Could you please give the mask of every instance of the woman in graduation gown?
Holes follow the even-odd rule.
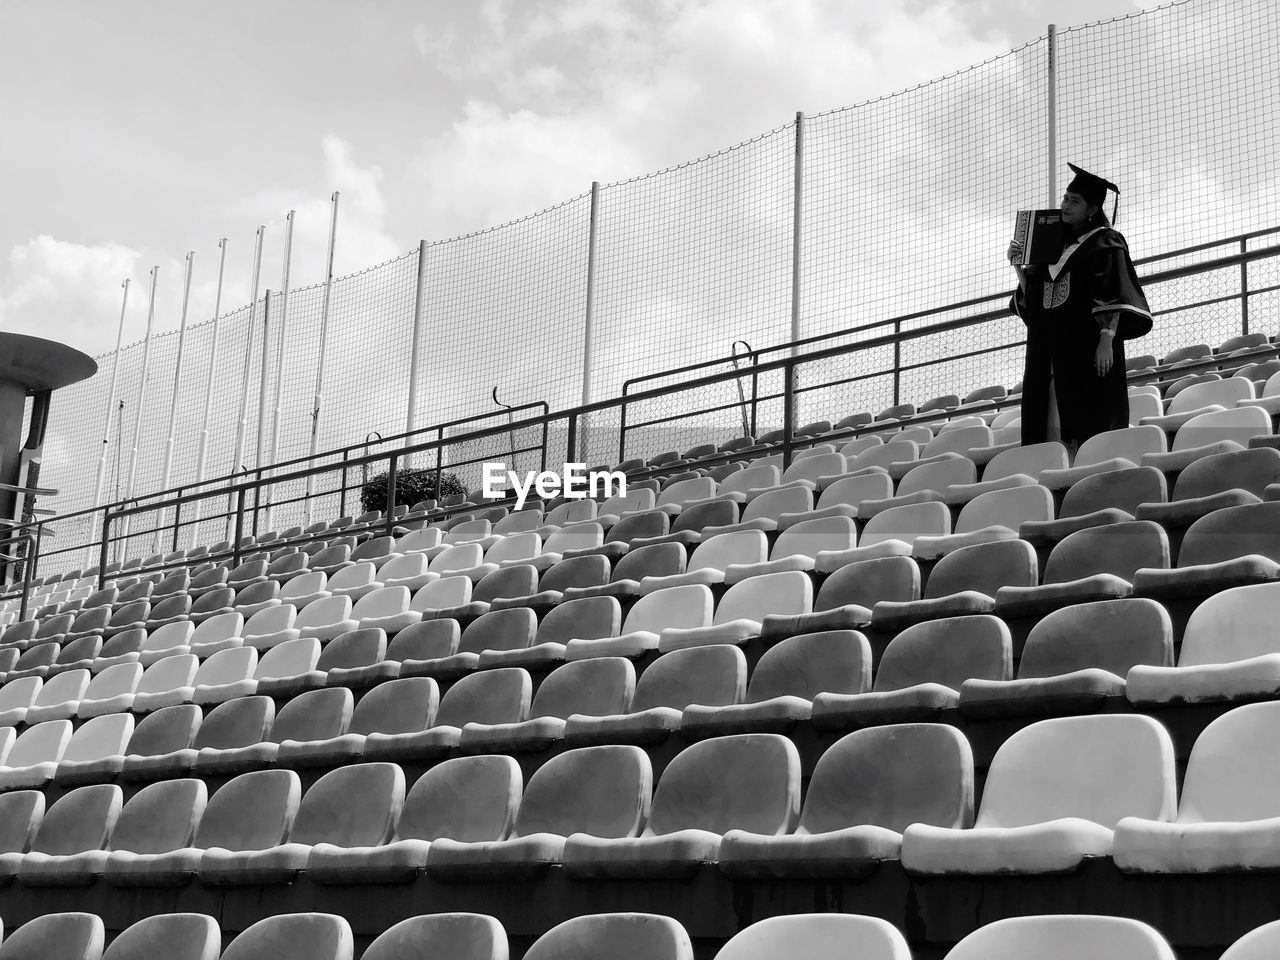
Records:
[[[1131,261],[1124,236],[1111,227],[1102,208],[1107,188],[1119,193],[1115,185],[1069,164],[1075,175],[1060,204],[1067,239],[1060,259],[1054,265],[1016,266],[1022,251],[1011,245],[1008,256],[1018,273],[1019,288],[1011,298],[1011,308],[1027,325],[1027,347],[1022,394],[1021,435],[1023,445],[1057,439],[1073,450],[1092,435],[1130,425],[1123,341],[1145,335],[1152,327],[1152,316]]]

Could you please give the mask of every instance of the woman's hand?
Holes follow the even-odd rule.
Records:
[[[1114,352],[1113,337],[1102,333],[1099,338],[1094,357],[1095,369],[1098,376],[1105,376],[1110,370],[1114,362]]]
[[[1009,245],[1007,252],[1007,258],[1011,264],[1017,266],[1022,256],[1023,250],[1021,244],[1014,242]]]

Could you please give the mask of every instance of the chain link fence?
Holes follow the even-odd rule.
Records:
[[[826,344],[847,343],[965,315],[964,301],[986,298],[1012,285],[1004,255],[1014,210],[1057,203],[1049,191],[1049,38],[1042,37],[1004,55],[892,96],[804,117],[707,157],[597,190],[594,251],[590,193],[512,223],[422,247],[394,260],[333,281],[318,449],[380,441],[407,428],[410,372],[415,363],[421,384],[413,416],[418,428],[540,401],[555,409],[621,395],[627,381],[648,376],[636,389],[678,382],[681,373],[649,376],[720,357],[731,371],[730,353],[788,343],[795,317],[801,337],[840,334]],[[1057,192],[1066,185],[1066,160],[1105,175],[1122,186],[1119,225],[1137,258],[1280,224],[1280,110],[1280,11],[1272,0],[1185,0],[1119,19],[1059,30],[1056,43]],[[203,413],[210,410],[207,476],[218,477],[268,458],[278,403],[278,459],[304,457],[310,449],[324,287],[291,290],[284,340],[282,297],[271,293],[264,345],[264,301],[221,317],[217,358],[212,356],[213,321],[195,325],[187,332],[171,485],[194,481]],[[798,421],[828,419],[998,383],[1012,386],[1022,373],[1019,323],[1011,317],[943,337],[909,340],[811,364],[804,370]],[[744,360],[741,377],[680,398],[649,401],[627,412],[629,457],[766,432],[782,424],[781,379],[776,371],[754,383],[755,405],[742,403],[751,376]],[[120,353],[119,403],[107,435],[103,501],[125,496],[134,425],[141,418],[135,493],[154,493],[162,478],[178,336],[155,336],[144,408],[136,409],[144,345],[132,344]],[[1275,293],[1254,300],[1247,317],[1233,294],[1278,282],[1274,260],[1237,276],[1225,271],[1161,285],[1155,310],[1202,302],[1161,316],[1155,331],[1133,349],[1157,355],[1188,342],[1216,343],[1247,328],[1273,333],[1279,302]],[[54,401],[41,481],[62,491],[47,505],[64,514],[92,506],[113,357],[98,358],[103,374],[60,392]],[[617,409],[581,418],[578,448],[591,465],[616,462],[623,423]],[[271,523],[279,529],[306,519],[300,491],[278,489]],[[62,543],[92,539],[87,517],[52,524]],[[468,461],[528,446],[508,439],[459,457]],[[233,449],[248,375],[244,456],[236,463]],[[585,358],[589,267],[594,257],[590,356]],[[1216,245],[1161,268],[1237,252]],[[258,435],[260,384],[266,371],[264,437]],[[537,469],[540,454],[524,453],[517,469]],[[479,486],[475,462],[462,469],[468,486]],[[212,394],[203,392],[209,364],[216,363]],[[339,501],[325,499],[312,510],[333,513]],[[412,352],[415,319],[421,324],[418,354]],[[568,441],[555,434],[548,456]]]

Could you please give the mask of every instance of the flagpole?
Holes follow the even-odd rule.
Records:
[[[322,415],[324,374],[336,241],[336,233],[340,192],[334,191],[331,197],[331,217],[320,331],[319,355],[313,405],[308,467],[313,467],[318,447],[320,419]],[[314,473],[307,477],[305,505],[305,523],[311,524],[314,486]]]
[[[227,237],[219,239],[220,261],[214,308],[212,337],[208,370],[206,376],[198,456],[194,482],[198,486],[204,481],[209,442],[209,428],[212,391],[216,370],[221,323],[220,308],[225,268]],[[200,518],[203,510],[204,500],[195,501],[195,511],[196,521],[192,529],[192,545],[198,540]]]
[[[110,437],[110,429],[116,401],[119,367],[130,281],[127,277],[122,282],[123,292],[118,329],[117,342],[113,358],[113,366],[103,430],[103,437],[92,504],[96,508],[100,503],[105,475]]]

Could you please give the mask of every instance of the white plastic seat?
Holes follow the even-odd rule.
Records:
[[[68,718],[75,715],[77,705],[84,696],[90,682],[91,674],[86,668],[49,676],[40,688],[31,706],[24,714],[23,722],[30,725],[48,720]]]
[[[63,755],[72,736],[72,723],[65,719],[44,722],[28,728],[13,741],[5,757],[5,766],[0,768],[0,790],[16,789],[31,778],[31,770],[47,770],[50,778]]]
[[[1198,736],[1189,757],[1177,819],[1171,822],[1125,817],[1116,825],[1114,855],[1116,865],[1125,872],[1175,874],[1269,870],[1280,866],[1280,769],[1273,746],[1276,724],[1280,719],[1280,700],[1239,706],[1217,718]]]
[[[668,588],[648,593],[635,602],[621,626],[618,636],[592,639],[572,638],[565,646],[567,661],[604,656],[634,657],[658,648],[660,636],[667,628],[689,628],[710,626],[714,615],[714,601],[710,588],[702,583]]]
[[[410,608],[411,597],[407,586],[386,586],[362,596],[352,609],[351,618],[357,622],[359,629],[382,629],[390,636],[422,619],[422,612]]]
[[[1048,521],[1054,519],[1054,505],[1052,493],[1046,487],[1036,484],[992,491],[982,494],[965,504],[957,519],[952,534],[945,536],[921,536],[913,542],[913,555],[919,560],[936,559],[964,546],[1007,539],[1016,539],[1020,525],[1025,522]]]
[[[474,913],[435,913],[403,920],[381,933],[362,955],[362,960],[431,960],[435,958],[449,958],[453,960],[508,960],[507,935],[500,922],[493,917]]]
[[[1150,717],[1133,714],[1054,718],[1033,723],[1010,736],[998,750],[990,766],[977,819],[972,830],[947,829],[921,824],[909,825],[903,833],[902,864],[910,874],[1035,874],[1068,872],[1078,868],[1085,858],[1111,855],[1115,824],[1127,816],[1166,821],[1175,817],[1176,805],[1173,745],[1167,729]]]
[[[998,920],[981,927],[965,937],[946,956],[946,960],[1022,960],[1033,957],[1037,960],[1077,960],[1083,956],[1094,960],[1176,960],[1175,954],[1161,935],[1146,923],[1122,917],[1078,915],[1051,915],[1015,917]]]
[[[440,545],[443,538],[443,534],[439,527],[429,526],[409,532],[396,541],[394,551],[406,556],[425,552]]]
[[[434,616],[434,612],[461,606],[469,602],[473,589],[473,582],[467,576],[448,576],[434,579],[416,591],[411,599],[410,609],[420,613],[429,618]]]
[[[259,660],[258,650],[250,645],[220,651],[204,662],[193,678],[190,686],[175,690],[169,699],[174,703],[190,702],[203,706],[219,704],[232,697],[243,694],[247,681],[254,676]]]
[[[732,524],[707,526],[702,529],[702,541],[707,540],[721,534],[743,530],[760,530],[770,534],[778,529],[780,517],[785,514],[805,513],[813,509],[813,491],[811,486],[792,485],[766,489],[755,493],[746,504],[738,521]]]
[[[197,626],[189,620],[164,625],[149,633],[138,649],[138,661],[146,668],[166,657],[189,652],[190,642]]]
[[[202,659],[206,658],[217,652],[241,646],[244,642],[241,636],[244,626],[244,617],[236,611],[212,616],[200,623],[192,634],[189,641],[189,652]]]
[[[1235,941],[1221,956],[1220,960],[1271,960],[1280,948],[1280,921],[1274,921],[1256,928]]]
[[[1195,609],[1185,627],[1177,667],[1134,666],[1126,676],[1126,695],[1134,705],[1145,706],[1177,702],[1226,701],[1276,696],[1280,689],[1280,642],[1275,629],[1275,612],[1280,593],[1280,581],[1229,588],[1209,597]]]
[[[428,575],[429,561],[425,554],[416,552],[402,555],[391,560],[379,569],[379,580],[385,586],[405,586],[412,594],[433,579]]]
[[[314,913],[279,914],[259,921],[238,935],[224,951],[221,960],[262,960],[269,957],[273,960],[352,960],[354,953],[354,939],[349,923],[342,917],[332,914]]]
[[[1182,469],[1199,458],[1222,452],[1245,449],[1251,437],[1271,434],[1271,416],[1265,409],[1255,406],[1244,406],[1236,408],[1202,413],[1190,419],[1178,429],[1168,454],[1153,453],[1144,455],[1141,463],[1168,472]]]
[[[327,581],[326,588],[332,595],[349,597],[353,603],[372,591],[378,589],[381,585],[376,578],[378,571],[372,561],[361,561],[334,573]]]
[[[351,615],[353,605],[350,596],[334,595],[310,604],[299,613],[293,624],[300,638],[314,638],[322,642],[331,640],[341,634],[358,628],[359,624]]]
[[[874,917],[836,913],[816,913],[769,917],[752,924],[733,936],[716,954],[716,960],[777,960],[783,956],[794,960],[848,960],[853,955],[859,960],[912,960],[911,949],[900,931],[886,920]],[[850,952],[853,944],[856,954]]]
[[[478,571],[483,559],[483,547],[477,541],[446,546],[432,557],[427,572],[432,575],[432,579],[459,575],[470,576],[473,571]],[[473,582],[482,578],[483,572],[472,578]]]
[[[728,589],[718,604],[711,624],[703,627],[683,628],[667,627],[660,635],[658,649],[662,653],[685,647],[711,643],[739,643],[761,633],[761,623],[766,615],[797,616],[811,612],[813,603],[812,581],[806,573],[797,570],[766,574],[738,582]]]
[[[786,527],[774,543],[767,561],[761,563],[731,564],[725,569],[725,584],[732,585],[747,578],[791,570],[810,572],[816,568],[818,554],[824,551],[839,552],[855,548],[857,542],[854,521],[846,516],[832,516],[802,521]]]
[[[15,930],[6,932],[6,938],[0,946],[0,960],[28,960],[32,958],[57,958],[61,960],[99,960],[105,941],[104,922],[93,913],[51,913],[31,919]]]
[[[297,608],[290,603],[284,603],[253,615],[242,627],[241,636],[244,645],[250,646],[261,651],[266,650],[287,640],[295,639],[300,635],[295,625],[298,614]]]
[[[909,555],[916,540],[923,536],[940,537],[952,533],[951,514],[944,503],[933,501],[892,507],[871,518],[860,530],[857,547],[842,551],[819,551],[816,570],[820,574],[832,572],[847,564],[867,559]]]
[[[169,913],[147,917],[134,923],[118,935],[102,955],[102,960],[156,960],[162,956],[172,960],[218,960],[221,953],[221,931],[216,919],[207,915],[195,913]]]
[[[280,685],[315,669],[323,647],[317,638],[305,636],[278,645],[265,653],[259,660],[252,679],[237,685],[237,695],[241,696],[256,693],[270,695],[272,684]]]
[[[694,954],[688,934],[677,921],[665,916],[641,913],[607,913],[575,917],[559,924],[537,939],[525,954],[525,960],[560,960],[571,957],[575,960],[693,960]]]
[[[29,709],[35,702],[44,682],[42,678],[31,676],[9,681],[0,686],[0,726],[15,726],[23,721]]]
[[[725,570],[732,564],[751,564],[764,562],[767,558],[767,539],[764,531],[751,529],[721,534],[705,539],[696,547],[683,574],[642,578],[639,591],[643,594],[670,587],[697,584],[711,585],[724,582]]]
[[[326,587],[328,578],[324,571],[307,571],[288,580],[283,586],[279,596],[282,604],[291,605],[297,610],[301,610],[312,603],[332,595]]]
[[[58,707],[51,707],[49,714],[41,714],[42,719],[58,719],[78,714],[82,707],[105,700],[111,700],[119,696],[133,694],[136,690],[144,671],[140,662],[114,664],[95,676],[85,690],[82,698]],[[92,707],[88,707],[88,715],[92,715]],[[69,715],[64,712],[70,708],[73,712]]]
[[[1046,470],[1041,473],[1040,483],[1052,490],[1065,490],[1084,477],[1098,473],[1140,466],[1146,454],[1165,453],[1169,447],[1165,432],[1154,425],[1141,425],[1103,432],[1087,439],[1080,445],[1071,467],[1064,470]]]

